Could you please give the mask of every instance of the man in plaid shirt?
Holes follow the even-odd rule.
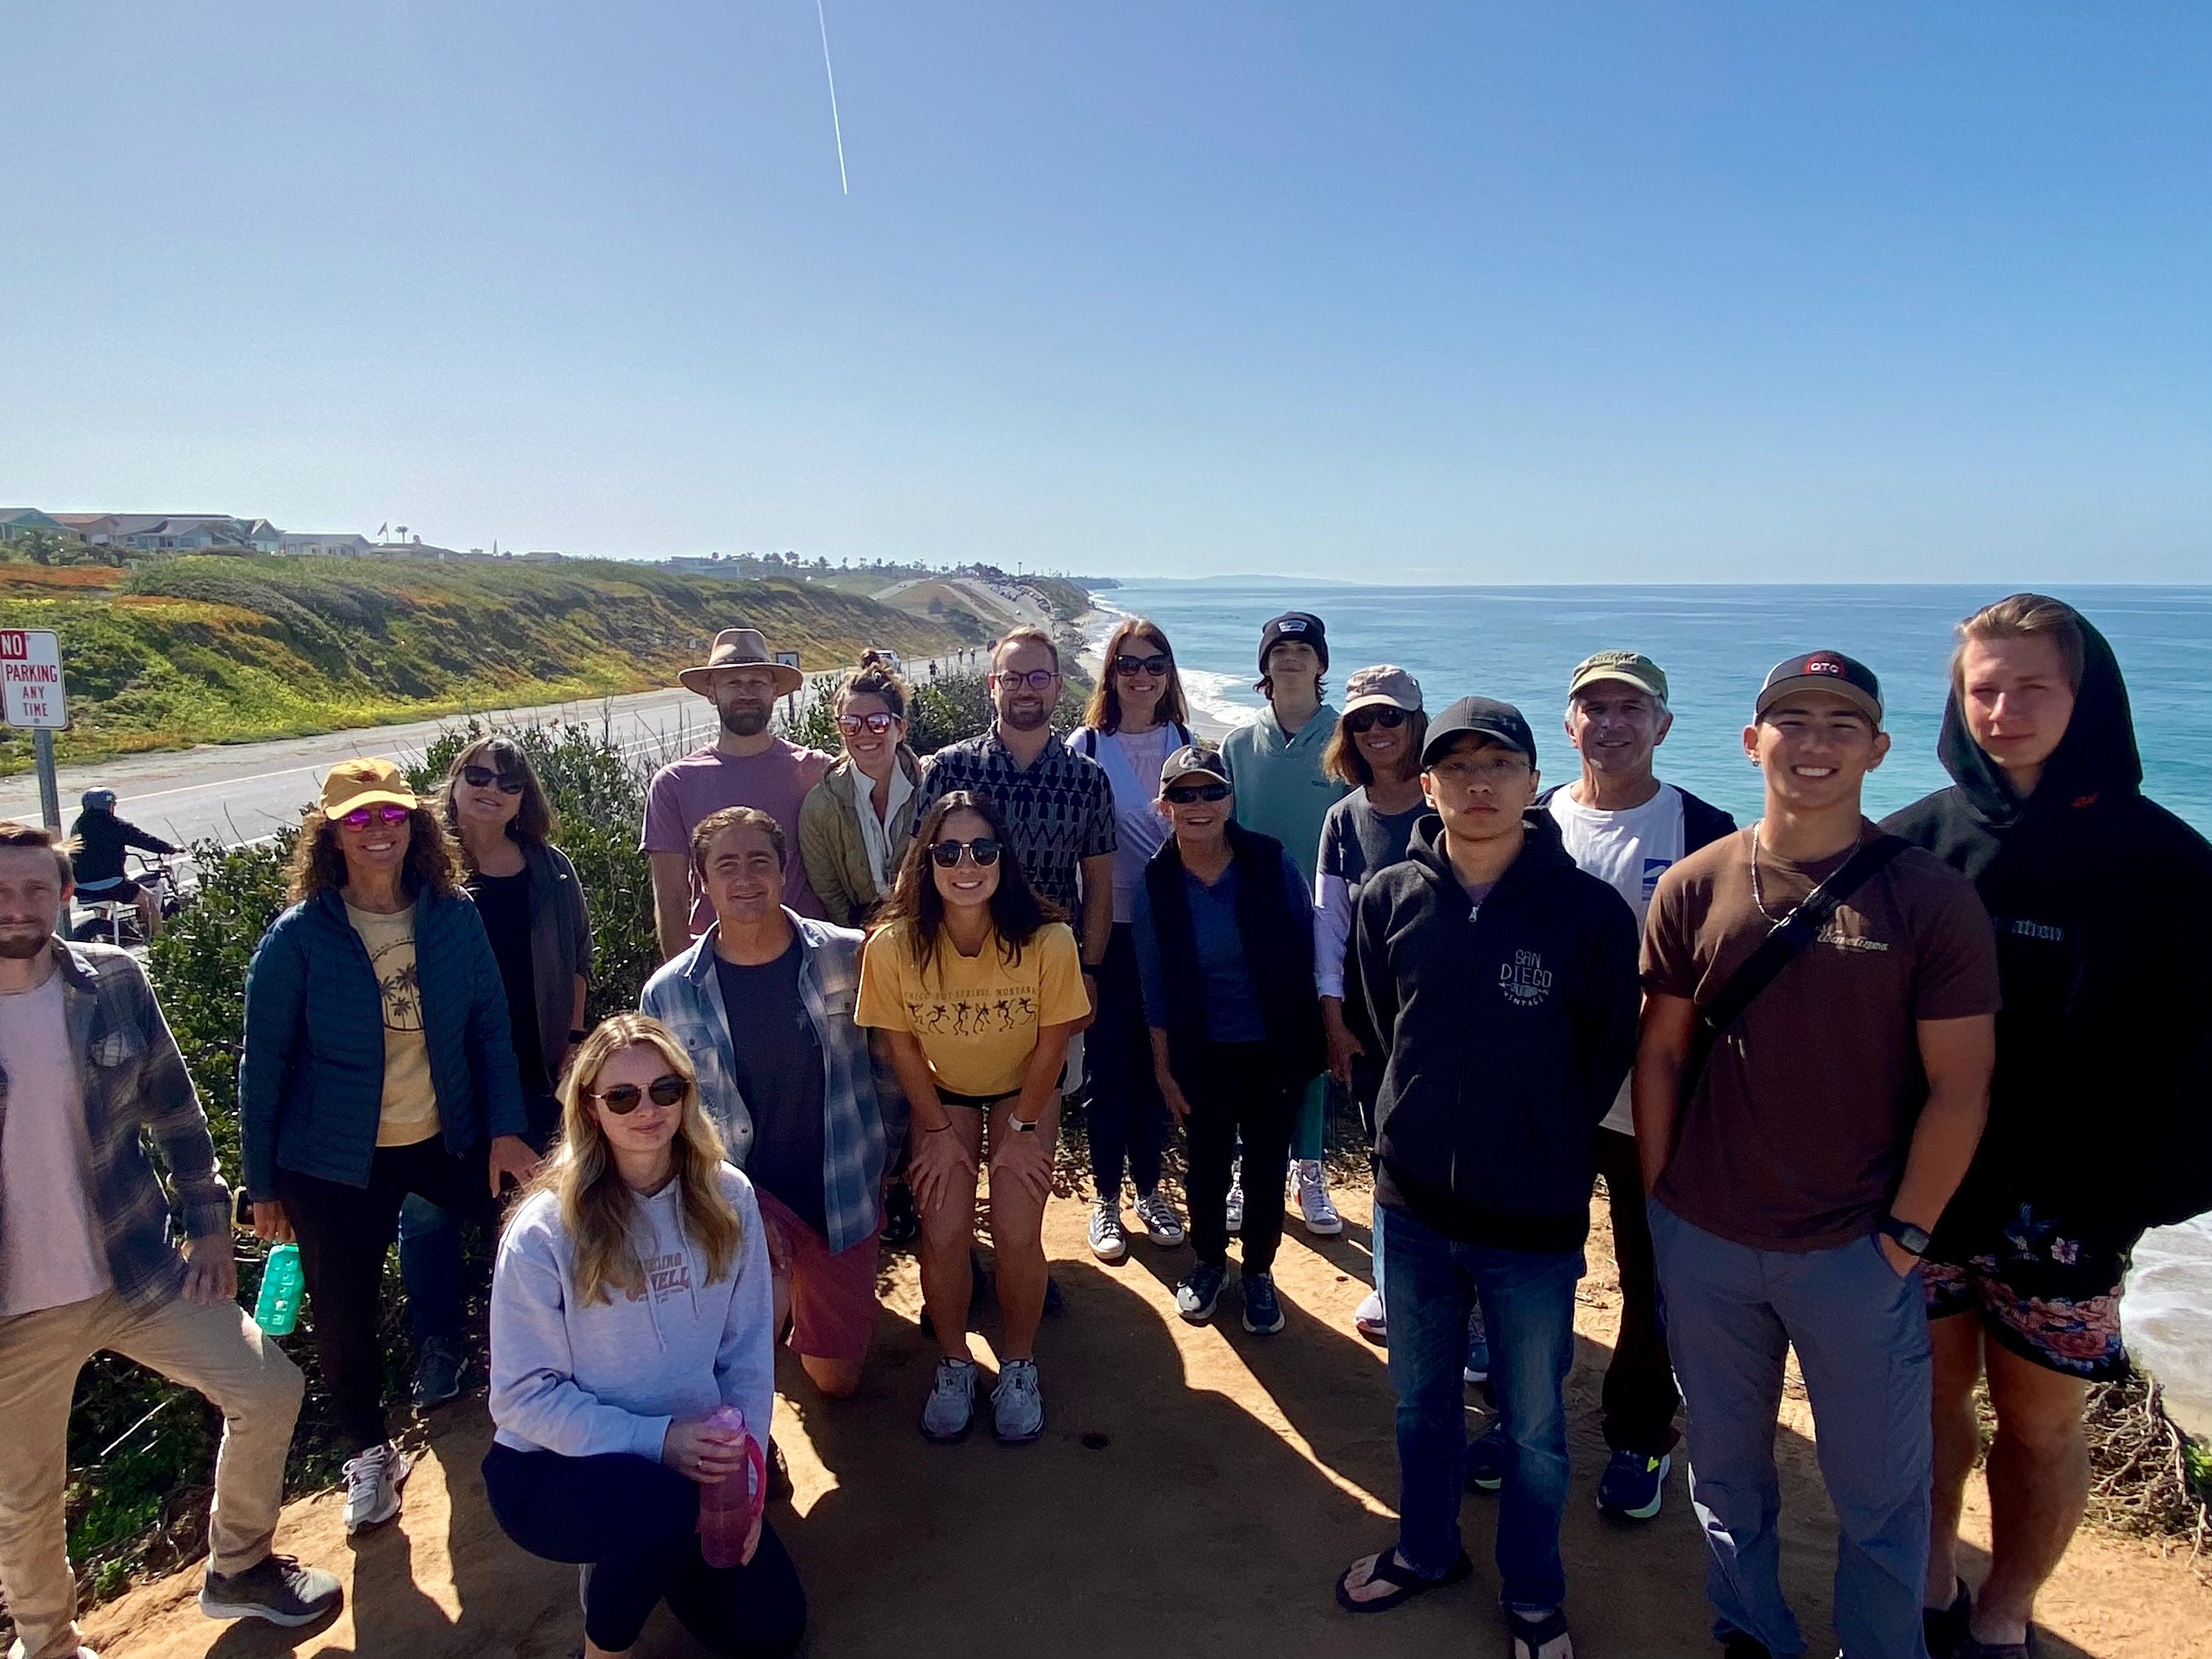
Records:
[[[224,1413],[200,1606],[213,1618],[259,1617],[286,1626],[310,1624],[336,1607],[341,1589],[334,1577],[271,1553],[288,1448],[304,1389],[301,1373],[238,1306],[228,1200],[202,1109],[142,967],[122,949],[64,943],[53,935],[71,888],[70,860],[49,830],[0,822],[0,1576],[23,1659],[52,1659],[81,1652],[65,1530],[66,1437],[75,1379],[99,1351],[113,1350],[204,1395]],[[170,1176],[167,1190],[147,1151],[149,1133]],[[182,1216],[182,1248],[171,1242],[172,1194]]]

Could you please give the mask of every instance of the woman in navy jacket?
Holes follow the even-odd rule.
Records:
[[[534,1170],[502,981],[485,929],[459,881],[451,842],[391,763],[363,758],[334,767],[302,827],[290,874],[292,904],[264,935],[248,972],[240,1091],[244,1164],[258,1237],[298,1242],[320,1358],[341,1429],[356,1454],[346,1466],[349,1534],[395,1516],[408,1463],[387,1439],[382,1406],[383,1355],[378,1334],[381,1276],[404,1199],[413,1193],[462,1214],[493,1222],[501,1180],[525,1181]]]

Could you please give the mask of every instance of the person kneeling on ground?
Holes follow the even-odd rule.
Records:
[[[1285,1324],[1271,1272],[1282,1231],[1291,1139],[1304,1090],[1326,1063],[1320,1009],[1314,978],[1312,911],[1304,877],[1279,842],[1233,823],[1234,799],[1218,750],[1191,744],[1172,754],[1164,768],[1158,806],[1174,834],[1147,864],[1134,913],[1135,946],[1158,1084],[1169,1108],[1189,1133],[1188,1194],[1196,1266],[1176,1288],[1177,1311],[1189,1322],[1210,1320],[1227,1275],[1227,1194],[1240,1133],[1249,1198],[1242,1232],[1242,1321],[1247,1331],[1272,1335]]]
[[[1369,878],[1355,916],[1355,1028],[1364,1022],[1386,1065],[1377,1110],[1376,1202],[1389,1212],[1384,1244],[1401,1486],[1398,1547],[1354,1563],[1338,1583],[1339,1601],[1352,1612],[1376,1613],[1472,1572],[1457,1524],[1466,1458],[1462,1371],[1468,1316],[1479,1291],[1504,1442],[1495,1554],[1515,1659],[1569,1659],[1559,1539],[1570,1478],[1563,1387],[1573,1358],[1575,1287],[1583,1275],[1591,1185],[1590,1133],[1609,1108],[1634,1054],[1638,1007],[1636,929],[1630,908],[1607,884],[1576,868],[1549,814],[1533,809],[1538,782],[1533,734],[1516,708],[1474,696],[1451,705],[1432,725],[1422,756],[1424,791],[1435,812],[1417,824],[1408,859]]]
[[[1059,1082],[1070,1036],[1091,1015],[1074,936],[1057,909],[1031,887],[994,806],[985,797],[955,790],[928,810],[864,957],[855,1022],[884,1030],[910,1110],[909,1176],[922,1222],[921,1271],[925,1306],[941,1353],[920,1428],[938,1443],[961,1439],[970,1427],[976,1370],[966,1345],[978,1166],[988,1124],[990,1224],[1003,1323],[1000,1379],[993,1396],[996,1437],[1012,1444],[1037,1439],[1045,1419],[1033,1350],[1048,1282],[1042,1229],[1060,1114]]]
[[[702,1101],[734,1161],[748,1172],[763,1214],[775,1277],[775,1318],[817,1388],[832,1398],[848,1397],[858,1389],[874,1328],[888,1149],[905,1135],[904,1103],[887,1068],[879,1077],[867,1035],[853,1020],[864,934],[799,916],[781,902],[788,848],[778,821],[762,810],[735,806],[708,815],[692,834],[693,878],[708,896],[716,919],[698,941],[647,981],[640,1007],[676,1032],[699,1076]]]
[[[795,1569],[774,1530],[757,1518],[738,1565],[716,1569],[705,1559],[697,1530],[702,1486],[746,1476],[743,1438],[707,1420],[726,1405],[742,1412],[746,1431],[765,1444],[775,1401],[773,1297],[767,1237],[750,1182],[726,1162],[682,1045],[664,1024],[641,1014],[616,1014],[580,1044],[562,1089],[562,1141],[504,1231],[495,1268],[490,1313],[491,1413],[497,1431],[482,1469],[493,1515],[514,1543],[542,1559],[581,1565],[587,1659],[626,1654],[660,1601],[713,1654],[768,1659],[793,1652],[804,1632],[806,1607]]]
[[[305,1386],[300,1370],[237,1305],[228,1200],[202,1109],[142,966],[123,949],[61,942],[54,933],[70,892],[70,866],[52,830],[0,822],[0,1581],[24,1659],[82,1655],[66,1540],[67,1427],[76,1376],[95,1352],[112,1350],[207,1396],[224,1414],[200,1604],[210,1616],[306,1626],[337,1607],[342,1593],[334,1577],[270,1552],[283,1497],[283,1465]],[[149,1133],[168,1172],[185,1224],[181,1253],[165,1237],[172,1200],[143,1152]]]

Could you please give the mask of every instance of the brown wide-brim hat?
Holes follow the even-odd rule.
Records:
[[[774,660],[761,631],[748,627],[723,629],[714,638],[707,663],[681,671],[678,678],[683,688],[697,695],[712,697],[711,676],[720,669],[757,665],[769,670],[774,674],[777,696],[794,695],[804,685],[804,677],[796,667]]]

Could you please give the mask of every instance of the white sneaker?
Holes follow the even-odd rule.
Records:
[[[1325,1237],[1341,1234],[1344,1224],[1328,1194],[1323,1164],[1318,1160],[1300,1160],[1297,1164],[1294,1179],[1304,1226],[1310,1233]]]
[[[1118,1262],[1127,1255],[1127,1245],[1118,1200],[1102,1197],[1094,1203],[1088,1227],[1088,1245],[1093,1255],[1103,1262]],[[1142,1215],[1143,1207],[1140,1202],[1138,1212]]]
[[[1386,1345],[1388,1339],[1388,1322],[1384,1299],[1379,1292],[1370,1291],[1359,1304],[1353,1316],[1354,1328],[1363,1339],[1378,1345]]]
[[[345,1486],[344,1529],[349,1537],[394,1517],[401,1507],[400,1486],[410,1471],[411,1461],[388,1441],[366,1450],[343,1465]]]
[[[1138,1198],[1134,1211],[1152,1244],[1166,1248],[1179,1246],[1186,1241],[1185,1225],[1164,1194],[1156,1189],[1152,1194]]]
[[[930,1440],[941,1443],[958,1440],[967,1435],[972,1419],[976,1368],[973,1361],[941,1357],[937,1363],[933,1388],[920,1423],[922,1434]]]
[[[1244,1195],[1240,1176],[1233,1180],[1225,1201],[1225,1218],[1226,1231],[1232,1236],[1239,1235],[1243,1225],[1244,1208]]]
[[[1036,1440],[1041,1434],[1045,1417],[1036,1364],[1032,1359],[1012,1359],[1005,1363],[993,1395],[995,1437],[1001,1443],[1025,1443]]]

